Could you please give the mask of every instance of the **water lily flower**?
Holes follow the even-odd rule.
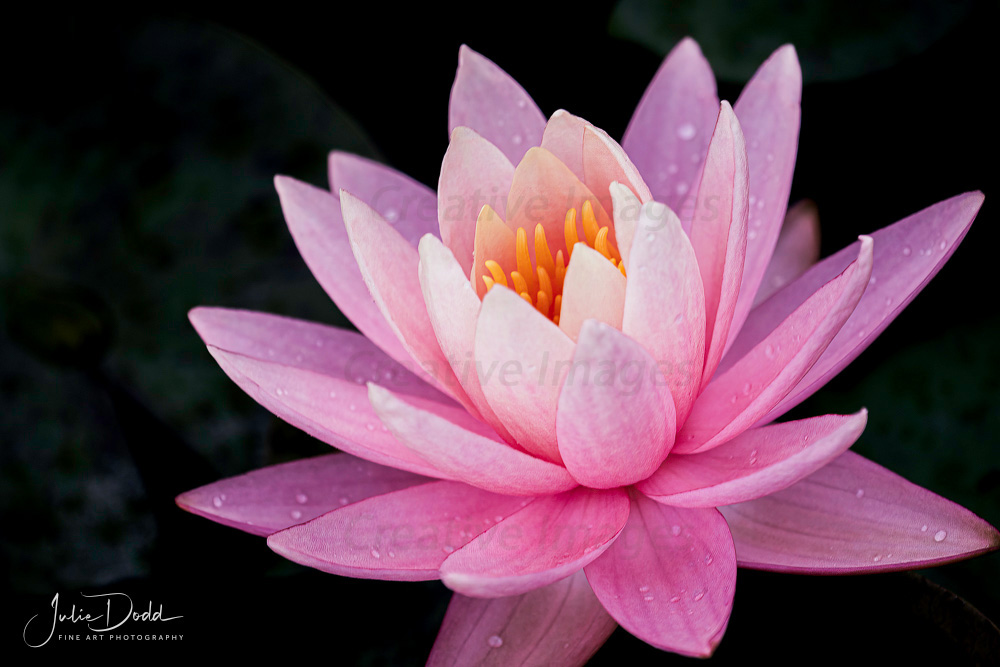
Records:
[[[790,573],[833,574],[895,571],[949,562],[998,548],[1000,533],[974,514],[849,451],[865,427],[867,412],[775,422],[858,356],[944,264],[968,230],[984,198],[975,191],[934,204],[818,262],[816,213],[809,205],[787,208],[799,129],[801,76],[794,48],[783,46],[764,63],[733,105],[718,99],[712,71],[694,41],[684,40],[666,58],[640,103],[620,144],[597,127],[562,110],[546,119],[526,92],[494,63],[464,47],[450,101],[451,137],[436,192],[384,166],[338,151],[330,156],[330,192],[280,175],[275,182],[289,228],[306,262],[335,303],[363,334],[261,313],[206,307],[191,311],[192,322],[222,369],[263,407],[342,452],[273,466],[180,495],[181,508],[264,537],[271,549],[298,563],[343,576],[406,581],[441,579],[455,594],[430,657],[431,664],[580,664],[619,626],[658,649],[708,657],[723,636],[733,604],[737,566]]]

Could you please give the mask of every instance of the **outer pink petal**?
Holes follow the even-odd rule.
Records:
[[[777,50],[759,69],[743,91],[734,108],[746,139],[750,179],[750,203],[746,258],[740,290],[727,347],[731,345],[752,307],[756,294],[774,250],[788,202],[796,154],[801,111],[800,106],[802,83],[801,72],[794,47],[786,45]]]
[[[572,339],[576,339],[585,320],[592,319],[598,320],[616,328],[621,329],[626,289],[626,279],[617,268],[600,253],[582,243],[577,243],[573,251],[572,260],[566,270],[560,314],[559,327]]]
[[[523,496],[558,493],[577,486],[576,482],[563,467],[535,458],[504,443],[450,421],[445,417],[409,404],[390,392],[375,385],[369,386],[371,404],[382,421],[397,438],[430,464],[443,472],[446,476],[495,493]]]
[[[515,165],[530,147],[540,145],[546,119],[532,99],[518,83],[495,64],[463,44],[459,53],[459,66],[451,94],[449,108],[449,132],[460,126],[470,127],[502,150]]]
[[[818,261],[820,250],[820,230],[818,212],[815,204],[807,199],[789,209],[781,229],[773,255],[768,265],[753,303],[755,308],[778,290],[797,278]]]
[[[442,241],[454,254],[466,276],[471,273],[477,220],[483,205],[489,205],[502,218],[506,217],[506,202],[514,172],[514,165],[499,149],[474,131],[466,127],[456,127],[452,133],[448,149],[443,160],[438,187],[437,213]]]
[[[642,204],[633,192],[627,186],[614,182],[609,186],[612,202],[612,206],[618,250],[623,264],[628,270],[630,253],[638,225]]]
[[[372,208],[346,191],[341,191],[341,205],[345,224],[358,265],[371,296],[404,347],[419,364],[421,369],[477,416],[476,409],[465,393],[453,372],[437,340],[424,303],[418,276],[419,257],[416,249],[410,245]]]
[[[673,442],[676,428],[674,406],[669,389],[653,358],[637,343],[617,330],[595,320],[588,320],[583,327],[574,353],[572,370],[565,380],[559,400],[557,423],[559,449],[565,466],[577,481],[592,488],[611,488],[630,485],[649,476],[663,463]]]
[[[326,191],[285,176],[275,176],[275,184],[287,224],[301,255],[316,279],[346,317],[369,339],[393,358],[405,365],[414,363],[371,298],[354,256],[343,220],[339,199]]]
[[[447,359],[457,379],[473,404],[486,422],[503,438],[508,441],[513,440],[488,403],[481,387],[473,356],[476,326],[482,302],[467,277],[451,252],[435,237],[427,236],[420,243],[419,277],[421,290],[430,320],[441,349],[447,351]]]
[[[675,404],[678,425],[685,420],[700,389],[705,347],[705,308],[702,282],[693,248],[676,215],[662,204],[650,204],[643,207],[630,251],[622,331],[646,348],[655,360],[666,380]]]
[[[586,127],[591,126],[589,122],[560,108],[552,114],[545,126],[540,146],[553,154],[575,174],[581,181],[585,180],[583,159],[584,151],[584,131]]]
[[[559,392],[571,363],[574,344],[560,329],[523,299],[507,288],[495,287],[485,296],[477,327],[475,350],[475,358],[482,388],[497,417],[502,421],[519,445],[532,454],[553,462],[560,462],[556,434],[556,415]]]
[[[283,420],[324,442],[372,462],[438,478],[447,476],[425,462],[383,428],[368,401],[366,387],[351,380],[250,357],[209,346],[209,351],[229,377],[255,400]],[[451,412],[462,412],[461,407],[455,406]]]
[[[594,595],[584,574],[583,571],[550,585],[519,596],[489,599],[470,598],[459,594],[454,595],[427,663],[428,667],[463,667],[468,664],[502,667],[509,665],[544,665],[548,667],[574,667],[584,664],[603,644],[617,626]]]
[[[719,105],[713,73],[695,41],[686,38],[675,47],[662,64],[637,107],[622,141],[622,145],[643,176],[656,201],[663,202],[679,212],[688,192],[695,188],[700,171],[719,112]]]
[[[782,490],[816,471],[848,449],[861,436],[867,421],[867,411],[863,410],[853,416],[830,415],[772,425],[750,430],[711,450],[700,454],[671,456],[650,478],[636,486],[642,493],[664,504],[682,507],[715,507],[751,500]]]
[[[331,191],[336,193],[343,189],[351,193],[373,208],[402,236],[415,247],[422,236],[427,233],[438,235],[437,212],[437,199],[433,190],[403,174],[381,164],[352,154],[335,151],[329,155],[328,164]]]
[[[767,415],[766,422],[775,419],[812,394],[858,356],[912,300],[946,262],[964,237],[983,202],[983,193],[973,192],[957,196],[934,205],[874,233],[875,247],[874,264],[870,284],[853,315],[817,362],[782,402]],[[739,358],[820,285],[847,265],[857,251],[856,243],[819,263],[755,310],[730,354],[734,360]]]
[[[718,121],[712,138],[696,198],[690,234],[691,242],[696,254],[704,287],[706,316],[706,356],[701,385],[707,385],[718,365],[726,345],[739,291],[747,243],[748,179],[746,148],[740,127],[728,102],[722,102]]]
[[[457,482],[432,482],[368,499],[330,512],[310,522],[292,527],[268,537],[268,546],[289,560],[330,573],[348,577],[408,581],[438,579],[438,569],[449,553],[465,544],[491,526],[521,509],[524,499],[488,493]]]
[[[629,498],[623,490],[598,491],[581,487],[559,495],[538,498],[519,511],[477,537],[445,560],[441,567],[442,582],[456,592],[475,597],[501,597],[520,594],[546,586],[577,572],[603,553],[613,542],[625,525],[629,515]]]
[[[723,517],[715,509],[685,509],[666,507],[636,493],[627,526],[620,537],[602,557],[588,566],[585,571],[594,592],[605,608],[622,627],[640,639],[661,649],[697,657],[709,657],[722,638],[732,609],[736,580],[736,559],[732,539]]]
[[[841,274],[822,287],[745,356],[712,381],[698,399],[678,438],[675,448],[676,453],[695,453],[720,445],[750,427],[776,405],[808,371],[837,334],[855,308],[863,293],[870,277],[872,262],[872,239],[863,236],[858,258]]]
[[[220,523],[257,535],[265,536],[288,527],[308,521],[333,509],[375,496],[431,481],[427,478],[391,468],[381,466],[340,452],[272,466],[216,482],[181,494],[175,501],[181,508]]]
[[[997,549],[1000,545],[1000,533],[986,522],[960,506],[936,495],[851,452],[846,452],[833,462],[797,484],[771,496],[736,505],[721,508],[732,530],[740,566],[773,571],[819,574],[843,574],[907,570],[952,562]]]

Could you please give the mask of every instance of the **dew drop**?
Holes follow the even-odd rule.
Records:
[[[444,552],[449,554],[453,552],[454,551],[454,547],[450,545],[446,545],[442,548]]]
[[[337,396],[336,392],[332,391],[330,391],[329,394],[330,398],[336,398]]]
[[[389,549],[388,554],[390,558],[395,558],[396,556],[395,552]]]
[[[381,555],[379,551],[375,548],[373,547],[370,552],[372,557],[376,559],[380,559]]]
[[[767,153],[766,155],[766,159],[769,163],[770,162],[774,161],[775,157],[773,153]]]
[[[928,527],[925,523],[921,528],[921,532],[926,532],[928,529]]]
[[[500,648],[503,644],[503,640],[500,636],[496,635],[491,635],[487,640],[487,644],[492,648]]]
[[[677,137],[684,141],[688,141],[694,138],[697,132],[693,124],[689,123],[684,123],[677,128]]]
[[[749,395],[751,392],[752,388],[752,384],[748,382],[743,386],[743,391],[744,395]]]
[[[678,166],[672,163],[667,166],[667,173],[670,174],[676,174],[679,170]]]
[[[672,596],[674,597],[670,598],[670,602],[675,603],[681,600],[680,596]]]
[[[904,246],[902,250],[902,254],[905,256],[910,256],[912,252],[912,249],[908,246]]]
[[[375,429],[375,425],[371,423],[367,423],[366,425],[366,429],[369,431],[374,431]]]
[[[674,537],[679,536],[681,532],[681,528],[679,525],[675,525],[671,527],[671,532]]]
[[[757,200],[756,207],[758,210],[762,210],[764,208],[765,204],[764,200]]]
[[[654,596],[650,595],[646,595],[643,599],[648,602],[650,602],[654,600]]]
[[[337,500],[341,506],[345,506],[349,503],[349,499],[346,497],[341,497]]]
[[[752,229],[749,229],[747,233],[747,239],[749,240],[753,240],[757,238],[757,234],[756,230]]]
[[[304,493],[300,492],[296,494],[295,499],[298,504],[305,504],[308,500],[308,496]]]
[[[689,186],[685,183],[679,183],[675,186],[675,190],[678,195],[684,195],[688,192]]]
[[[934,538],[934,542],[941,542],[945,540],[947,536],[947,532],[944,530],[940,530],[935,533]]]
[[[731,398],[730,401],[730,402],[734,404],[737,403],[738,399],[738,396],[734,394]]]
[[[942,251],[946,249],[947,247],[947,242],[943,240],[939,243],[938,249]]]
[[[318,338],[315,342],[315,346],[318,347],[318,348],[323,346],[324,344],[323,340],[319,339]]]
[[[697,593],[694,597],[694,601],[699,601],[703,599],[705,595],[704,591]]]
[[[643,585],[638,588],[639,592],[641,593],[645,593],[649,591],[650,587],[647,585]]]
[[[389,208],[384,212],[384,217],[387,221],[391,223],[396,221],[399,217],[399,212],[393,208]]]
[[[766,357],[771,358],[773,358],[775,353],[773,348],[772,345],[768,344],[765,348],[764,352]]]
[[[292,511],[291,511],[290,515],[293,520],[297,520],[301,519],[302,515],[302,512],[298,510],[294,510]]]
[[[713,557],[709,554],[704,557],[704,561],[706,565],[711,565],[713,562]]]
[[[519,134],[514,134],[511,138],[512,143],[515,145],[520,145],[523,141],[523,137]]]
[[[219,496],[215,496],[217,497],[214,497],[212,503],[214,507],[219,508],[221,507],[223,503],[223,499]]]
[[[275,393],[277,394],[276,395],[280,396],[284,395],[285,391],[281,388],[276,388]]]
[[[865,493],[863,489],[858,489],[855,494],[856,498],[860,499],[864,497]]]
[[[349,405],[349,410],[353,412],[354,411],[356,411],[356,405],[352,403],[352,404]]]
[[[503,521],[504,517],[500,515],[496,515],[494,518],[494,522],[498,523],[502,521]]]
[[[275,350],[271,349],[269,349],[268,348],[267,353],[269,357],[274,357],[275,355]]]
[[[527,102],[523,99],[519,99],[517,102],[517,106],[519,109],[523,109],[527,107]]]
[[[882,557],[881,555],[875,555],[873,558],[874,563],[875,562],[877,562],[881,561]]]
[[[893,301],[891,297],[886,297],[885,301],[885,305],[887,306],[891,306]]]
[[[654,233],[649,233],[646,238],[647,242],[651,242],[655,241],[655,237],[656,238]]]

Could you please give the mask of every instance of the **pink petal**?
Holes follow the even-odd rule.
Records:
[[[584,183],[597,195],[606,210],[612,210],[612,201],[608,190],[611,183],[618,182],[629,187],[643,204],[653,200],[651,192],[637,169],[621,146],[604,131],[590,125],[584,130],[583,142]]]
[[[622,263],[628,270],[630,252],[634,239],[642,206],[638,198],[629,188],[616,182],[609,186],[612,202],[613,217],[615,226],[616,239]]]
[[[730,339],[727,348],[731,345],[749,313],[775,247],[787,206],[795,161],[801,112],[800,107],[802,83],[801,72],[794,47],[786,45],[777,50],[760,68],[744,89],[734,107],[747,143],[751,202],[746,257],[738,300],[732,322]]]
[[[603,553],[613,543],[629,517],[629,496],[621,489],[598,491],[581,487],[562,494],[538,498],[519,511],[491,528],[448,557],[441,567],[441,580],[450,588],[460,593],[474,597],[501,597],[520,594],[546,586],[577,572]]]
[[[328,163],[331,192],[348,191],[376,210],[405,239],[415,247],[424,233],[438,235],[437,212],[437,199],[433,190],[403,174],[381,164],[352,154],[335,151],[329,155]]]
[[[622,145],[648,184],[655,200],[665,203],[675,211],[680,211],[688,191],[695,188],[701,168],[719,112],[719,102],[712,70],[694,40],[686,38],[675,47],[663,62],[638,105],[622,141]]]
[[[455,482],[432,482],[368,499],[330,512],[307,523],[294,526],[268,537],[268,547],[289,560],[330,573],[348,577],[406,581],[437,580],[439,567],[452,551],[461,547],[490,526],[519,510],[524,499],[493,494]]]
[[[560,462],[556,433],[556,413],[560,388],[571,364],[574,344],[561,330],[522,298],[507,288],[495,287],[484,297],[477,328],[474,357],[483,391],[493,410],[519,445],[531,454],[552,462]]]
[[[550,585],[519,596],[489,599],[470,598],[459,594],[454,595],[427,663],[428,667],[476,665],[544,665],[548,667],[574,667],[584,664],[603,644],[617,626],[593,594],[584,574],[580,572]]]
[[[653,358],[637,343],[617,330],[594,320],[584,322],[574,354],[573,366],[563,385],[559,400],[557,423],[559,450],[565,466],[577,481],[592,488],[611,488],[629,485],[649,476],[662,464],[673,442],[676,428],[673,401],[666,383]]]
[[[704,287],[706,316],[706,356],[701,385],[707,385],[720,361],[728,338],[743,269],[747,239],[748,187],[747,154],[741,129],[729,104],[724,100],[710,145],[697,195],[690,235],[699,266]]]
[[[488,491],[508,495],[528,496],[557,493],[571,489],[577,485],[565,468],[530,456],[486,435],[427,410],[423,410],[407,403],[387,390],[371,384],[369,391],[372,406],[382,421],[396,437],[426,461],[449,477]]]
[[[482,277],[492,275],[485,267],[485,261],[496,261],[508,276],[516,267],[515,234],[490,206],[485,206],[481,211],[475,227],[475,237],[471,281],[480,299],[487,293],[487,287]]]
[[[704,359],[705,331],[704,293],[698,265],[692,246],[677,217],[671,210],[660,204],[650,204],[643,207],[630,252],[622,328],[623,332],[644,346],[657,362],[674,400],[678,425],[685,420],[698,394]]]
[[[428,236],[420,242],[419,278],[422,295],[435,334],[442,350],[448,350],[447,358],[458,381],[483,419],[503,438],[508,441],[514,440],[490,407],[483,392],[473,358],[476,324],[481,306],[481,302],[470,282],[450,251],[436,237]]]
[[[545,126],[540,146],[553,154],[583,182],[585,178],[583,160],[584,150],[584,131],[586,127],[591,126],[589,122],[564,110],[560,109],[552,114]]]
[[[598,320],[616,328],[621,329],[626,289],[626,279],[610,261],[600,253],[582,243],[577,243],[565,275],[559,326],[571,339],[576,339],[585,320],[590,319]]]
[[[515,165],[530,147],[539,145],[545,124],[545,118],[532,99],[517,82],[495,64],[463,44],[459,53],[459,66],[451,93],[449,108],[449,132],[462,125],[471,128],[502,150]]]
[[[438,478],[447,476],[425,462],[382,428],[367,399],[367,387],[348,379],[249,357],[210,346],[209,351],[229,377],[257,402],[285,421],[322,441],[368,461]],[[461,407],[455,406],[453,412],[461,411]]]
[[[575,208],[578,214],[577,228],[582,239],[583,235],[580,219],[581,208],[585,200],[590,200],[599,227],[609,226],[609,241],[615,246],[614,226],[599,198],[553,154],[543,148],[537,147],[529,150],[516,168],[507,202],[507,223],[513,230],[523,226],[530,234],[539,223],[544,227],[552,254],[565,247],[564,223],[568,209]]]
[[[275,184],[287,224],[301,255],[316,279],[346,317],[369,339],[393,358],[405,365],[412,364],[412,360],[371,298],[354,256],[343,220],[339,200],[329,192],[284,176],[275,176]]]
[[[863,236],[858,258],[839,276],[824,285],[752,350],[711,382],[698,399],[678,438],[675,448],[676,453],[694,453],[715,447],[743,432],[773,408],[809,370],[847,320],[863,294],[871,273],[872,259],[872,239]]]
[[[602,557],[588,566],[585,571],[594,592],[610,615],[626,630],[640,639],[658,648],[694,657],[709,657],[722,638],[732,609],[736,580],[736,559],[732,539],[723,517],[715,509],[686,509],[667,507],[635,494],[628,524],[620,537]]]
[[[344,221],[359,268],[370,293],[376,304],[404,347],[420,366],[438,385],[476,414],[476,410],[460,385],[437,340],[424,303],[418,276],[419,257],[416,249],[410,245],[372,208],[346,191],[341,191],[341,205]]]
[[[854,313],[823,355],[784,400],[767,415],[766,421],[773,420],[807,398],[858,356],[912,300],[946,262],[964,237],[983,202],[982,192],[970,192],[938,203],[874,233],[875,247],[874,264],[870,284]],[[754,310],[730,355],[736,360],[759,340],[830,276],[842,270],[857,251],[857,243],[822,261]]]
[[[908,481],[852,452],[848,452],[797,484],[768,497],[722,508],[734,536],[740,566],[766,570],[815,574],[844,574],[906,570],[952,562],[1000,548],[1000,532],[962,507]]]
[[[661,503],[682,507],[716,507],[754,499],[782,490],[816,471],[848,449],[861,436],[867,421],[867,411],[863,410],[853,416],[830,415],[766,426],[750,430],[715,448],[699,454],[671,456],[652,476],[639,484],[637,488],[646,495]]]
[[[255,535],[265,536],[288,527],[308,521],[333,509],[375,496],[431,481],[427,478],[391,468],[381,466],[339,452],[272,466],[218,481],[182,494],[175,500],[182,509]]]
[[[820,229],[817,207],[812,201],[804,200],[788,210],[774,252],[753,302],[755,308],[778,290],[797,278],[818,261],[820,250]]]
[[[451,140],[443,161],[438,186],[437,215],[439,220],[441,239],[454,254],[466,276],[471,273],[477,220],[483,205],[490,205],[501,218],[505,217],[506,200],[514,173],[514,166],[498,148],[469,128],[457,127],[452,133]]]

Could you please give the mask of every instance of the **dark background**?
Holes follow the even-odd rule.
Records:
[[[1000,350],[996,294],[995,148],[995,3],[866,3],[863,13],[832,3],[712,2],[649,5],[628,1],[542,12],[537,5],[465,8],[370,6],[307,8],[291,3],[239,12],[181,7],[115,15],[48,9],[7,16],[0,32],[3,77],[0,101],[0,398],[0,497],[3,647],[26,651],[20,635],[27,618],[44,611],[57,591],[68,606],[83,592],[122,591],[182,618],[159,631],[185,634],[184,641],[163,646],[53,643],[39,650],[94,653],[213,650],[236,658],[259,650],[318,649],[333,664],[423,664],[447,604],[448,592],[438,583],[402,584],[341,579],[295,566],[270,553],[263,541],[185,514],[172,504],[177,492],[274,462],[330,451],[258,407],[218,370],[186,321],[187,309],[202,304],[252,308],[348,326],[307,272],[284,226],[270,177],[279,172],[324,186],[326,151],[337,148],[376,157],[434,187],[447,141],[447,101],[461,43],[468,43],[519,79],[546,114],[563,107],[620,136],[666,49],[687,33],[698,39],[719,76],[720,97],[734,101],[747,77],[772,49],[789,40],[797,45],[804,69],[803,118],[792,202],[808,196],[820,206],[825,256],[856,238],[953,194],[981,188],[988,200],[963,245],[935,280],[866,353],[791,417],[870,409],[870,423],[856,450],[998,525],[1000,521]],[[741,571],[734,614],[716,662],[941,659],[956,665],[997,656],[998,638],[987,618],[1000,619],[1000,556],[996,554],[922,573],[841,578],[792,577]],[[618,631],[594,659],[595,664],[679,662]],[[937,586],[961,595],[985,616]]]

